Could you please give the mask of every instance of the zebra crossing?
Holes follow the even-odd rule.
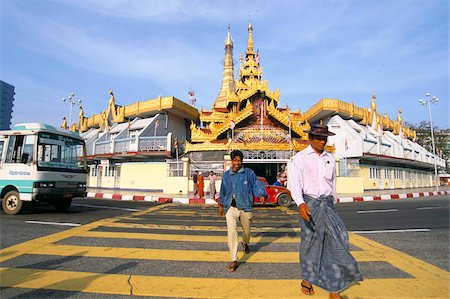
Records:
[[[236,272],[230,273],[224,270],[230,259],[226,243],[226,224],[224,218],[218,216],[217,208],[213,206],[162,204],[145,210],[117,217],[97,221],[0,250],[0,288],[19,288],[33,290],[50,290],[90,295],[127,295],[151,297],[184,298],[296,298],[305,297],[300,293],[299,244],[298,216],[296,211],[278,207],[258,207],[254,209],[250,255],[239,251],[240,265]],[[349,298],[448,298],[449,273],[413,257],[355,234],[350,234],[351,251],[358,262],[365,280],[342,293]],[[328,298],[328,294],[317,287],[314,298]]]

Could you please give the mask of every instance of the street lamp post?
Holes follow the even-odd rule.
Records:
[[[66,98],[62,98],[63,102],[69,104],[70,108],[69,109],[69,128],[72,124],[72,113],[73,107],[76,103],[76,102],[74,99],[75,94],[73,93],[72,93]],[[77,102],[80,107],[82,102],[80,99],[78,100],[77,101]]]
[[[430,122],[431,136],[432,142],[432,146],[434,158],[435,181],[436,185],[436,191],[439,191],[439,180],[437,168],[436,153],[433,128],[432,115],[431,104],[435,104],[440,100],[435,96],[431,96],[431,100],[430,97],[430,93],[426,93],[425,96],[427,97],[426,100],[421,99],[420,98],[419,103],[425,106],[428,106]]]

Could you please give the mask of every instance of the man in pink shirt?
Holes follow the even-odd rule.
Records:
[[[307,132],[310,140],[310,145],[295,155],[293,161],[293,166],[289,173],[290,189],[293,198],[299,208],[300,224],[301,230],[300,261],[303,279],[301,283],[301,290],[305,295],[314,295],[313,284],[318,286],[330,292],[329,299],[341,298],[340,292],[363,279],[360,273],[356,262],[349,250],[348,233],[343,222],[336,212],[334,204],[337,202],[335,160],[332,154],[325,151],[328,136],[336,135],[329,131],[327,126],[320,124],[313,124]]]

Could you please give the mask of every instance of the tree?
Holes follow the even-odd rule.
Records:
[[[450,129],[441,129],[437,126],[433,128],[434,137],[435,141],[436,155],[443,158],[446,162],[446,172],[450,174],[450,166],[449,162],[450,156]],[[418,124],[405,123],[405,125],[416,131],[417,137],[416,143],[418,143],[433,154],[431,133],[430,126],[430,122],[426,121],[423,121]]]

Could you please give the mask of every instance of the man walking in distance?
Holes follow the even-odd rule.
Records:
[[[300,255],[300,261],[303,279],[301,283],[301,291],[307,295],[314,295],[314,290],[312,284],[316,285],[328,291],[330,299],[342,298],[339,293],[353,284],[363,280],[355,260],[349,250],[348,233],[342,220],[337,214],[334,206],[337,200],[336,186],[335,160],[332,154],[324,151],[328,136],[336,135],[329,131],[327,126],[319,124],[313,124],[307,132],[310,140],[310,145],[305,149],[301,151],[294,156],[292,167],[289,171],[290,188],[292,196],[299,208],[301,234]]]
[[[237,221],[239,220],[243,229],[242,240],[243,248],[246,255],[250,252],[249,248],[250,232],[250,226],[252,219],[252,209],[254,196],[258,197],[263,205],[268,195],[267,195],[263,187],[258,184],[256,175],[251,169],[243,167],[242,163],[243,159],[243,152],[234,149],[231,154],[232,167],[223,174],[220,191],[219,206],[219,215],[226,217],[227,226],[228,246],[231,258],[231,264],[226,268],[228,272],[234,272],[238,266],[237,260],[238,242]]]
[[[210,173],[208,177],[209,181],[210,191],[210,197],[211,199],[215,199],[216,192],[215,188],[215,184],[217,179],[216,174],[215,176],[214,171],[210,171]]]

